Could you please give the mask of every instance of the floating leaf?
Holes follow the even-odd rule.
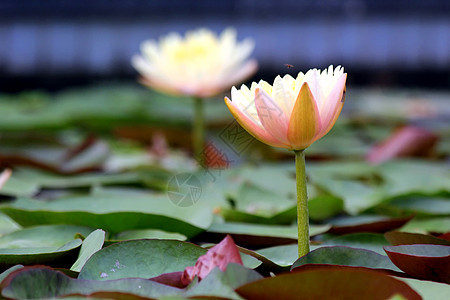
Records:
[[[405,283],[392,277],[370,269],[338,266],[322,266],[312,269],[298,270],[298,271],[286,274],[281,274],[275,277],[267,278],[246,284],[236,289],[236,292],[245,299],[283,299],[288,300],[293,299],[298,299],[300,294],[302,298],[309,299],[343,299],[350,300],[363,299],[384,300],[390,297],[398,294],[410,300],[418,300],[422,298]]]
[[[329,247],[321,247],[298,259],[292,266],[291,270],[309,264],[319,264],[336,265],[347,266],[364,267],[368,268],[389,270],[396,271],[400,271],[387,257],[368,250],[341,246],[331,246]]]
[[[286,226],[266,225],[254,224],[234,223],[229,222],[225,223],[213,223],[207,232],[213,233],[230,234],[238,245],[246,246],[249,245],[254,247],[258,246],[260,247],[293,243],[297,240],[298,230],[296,226]],[[330,226],[324,225],[310,225],[310,235],[313,236],[324,232],[328,230]]]
[[[54,224],[67,223],[104,229],[112,235],[123,231],[137,229],[157,229],[172,232],[177,232],[189,237],[197,235],[209,226],[212,218],[211,210],[208,206],[196,205],[189,207],[176,207],[168,200],[166,195],[149,195],[129,195],[126,199],[124,195],[98,197],[90,196],[59,199],[47,202],[21,198],[9,205],[1,207],[2,211],[22,226],[29,226],[41,224]]]
[[[140,181],[140,174],[137,172],[130,172],[114,174],[96,173],[88,173],[68,176],[64,176],[43,171],[21,168],[14,173],[13,178],[16,178],[20,182],[37,185],[38,187],[47,188],[70,188],[89,187],[99,185],[124,184],[136,183]]]
[[[342,199],[328,195],[322,195],[309,199],[308,204],[309,216],[311,220],[318,221],[322,221],[335,216],[343,211],[344,207],[344,202]]]
[[[402,270],[409,275],[418,278],[432,280],[440,282],[450,283],[450,268],[447,267],[450,265],[450,246],[436,245],[417,244],[415,245],[411,245],[389,246],[383,247],[393,263]]]
[[[4,287],[1,294],[5,297],[15,299],[48,299],[70,295],[74,295],[100,297],[107,295],[112,298],[116,298],[121,295],[135,295],[130,299],[135,299],[139,296],[145,299],[152,298],[158,298],[170,295],[175,295],[179,293],[179,289],[175,288],[152,281],[146,279],[134,278],[121,279],[109,281],[87,280],[74,279],[67,276],[60,272],[51,269],[47,267],[25,267],[14,272],[9,275],[2,284]]]
[[[375,206],[381,202],[384,195],[381,190],[364,183],[358,181],[341,179],[320,178],[315,184],[332,195],[341,198],[344,202],[345,210],[350,214],[355,215],[367,209]]]
[[[173,240],[134,240],[130,241],[119,242],[104,248],[91,256],[84,266],[79,275],[79,279],[108,280],[131,277],[148,278],[154,277],[165,273],[183,271],[186,267],[195,265],[198,257],[206,253],[205,249],[190,243]]]
[[[0,213],[0,236],[17,230],[21,228],[20,226],[9,217],[6,215],[2,213]]]
[[[269,224],[277,224],[282,225],[291,224],[296,218],[296,204],[294,200],[285,198],[284,196],[274,193],[268,190],[247,182],[244,182],[241,186],[236,195],[232,197],[234,206],[232,210],[225,207],[220,208],[219,212],[228,222],[239,222]]]
[[[23,165],[35,167],[58,173],[67,174],[71,174],[102,169],[101,165],[106,159],[109,152],[108,145],[104,142],[98,140],[90,139],[72,147],[68,145],[35,145],[26,147],[2,145],[0,148],[0,163],[4,161],[11,165]]]
[[[389,200],[389,202],[382,205],[380,209],[395,210],[396,213],[407,214],[414,214],[420,216],[441,216],[450,215],[450,198],[436,197],[410,196],[401,197]]]
[[[115,240],[121,241],[125,240],[144,239],[172,239],[184,241],[188,238],[183,235],[178,233],[174,233],[153,229],[143,229],[139,230],[135,230],[125,231],[117,234],[110,239]]]
[[[450,217],[437,217],[435,218],[415,218],[399,229],[402,231],[422,233],[434,232],[441,233],[450,232]]]
[[[2,195],[19,197],[22,196],[31,196],[35,194],[39,191],[39,186],[36,182],[29,180],[24,180],[16,177],[16,171],[8,180],[5,184],[0,190],[0,194]]]
[[[376,252],[379,254],[386,255],[383,249],[383,245],[384,246],[390,245],[386,239],[382,234],[368,233],[352,233],[354,234],[349,234],[330,238],[323,241],[323,245],[336,246],[345,246],[355,248],[360,248]]]
[[[60,247],[68,242],[73,240],[76,234],[87,235],[93,231],[93,229],[88,227],[71,225],[44,225],[42,226],[37,226],[21,229],[0,237],[0,248],[3,249],[29,248],[50,247]]]
[[[444,245],[450,246],[450,241],[440,238],[429,235],[413,233],[405,232],[394,231],[385,233],[385,237],[390,243],[390,244],[395,246],[400,245],[425,244]]]
[[[294,163],[290,164],[266,164],[259,166],[249,166],[247,165],[240,168],[236,168],[231,176],[233,181],[244,182],[248,182],[255,186],[259,187],[264,190],[268,190],[285,198],[295,199],[295,174]]]
[[[24,266],[19,264],[14,266],[13,266],[9,268],[0,274],[0,283],[11,273],[15,271],[24,267]]]
[[[105,238],[105,231],[98,229],[88,235],[83,242],[80,251],[79,256],[76,262],[71,266],[70,270],[77,272],[81,272],[80,271],[86,262],[93,254],[101,249],[103,245]]]
[[[400,160],[386,163],[378,166],[378,168],[386,182],[384,188],[387,194],[392,197],[397,196],[416,193],[430,195],[436,194],[440,192],[447,191],[450,184],[450,177],[448,173],[448,166],[438,162],[431,162],[415,160]]]
[[[60,247],[51,247],[29,248],[0,249],[0,268],[7,268],[17,264],[29,265],[38,264],[43,264],[58,267],[69,267],[76,258],[78,253],[78,249],[83,242],[79,239],[75,239]]]
[[[431,281],[419,280],[407,278],[397,278],[406,283],[423,297],[423,299],[443,300],[447,300],[449,291],[449,285],[435,282]]]
[[[400,227],[404,225],[413,218],[412,217],[392,218],[387,217],[383,216],[367,215],[363,215],[359,216],[356,216],[339,218],[331,221],[332,227],[328,232],[335,234],[342,234],[362,232],[383,233]]]

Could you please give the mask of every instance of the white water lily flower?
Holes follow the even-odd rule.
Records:
[[[185,95],[203,98],[216,95],[251,76],[257,69],[256,60],[248,59],[254,47],[253,41],[249,39],[238,42],[236,36],[236,31],[230,28],[226,29],[218,36],[213,32],[204,28],[189,32],[183,37],[176,33],[171,33],[157,41],[149,40],[142,43],[141,48],[142,55],[135,55],[132,59],[132,65],[142,75],[141,82],[146,85],[162,92],[175,95]]]

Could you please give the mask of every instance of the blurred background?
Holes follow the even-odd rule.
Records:
[[[44,1],[26,0],[1,0],[0,5],[0,92],[7,93],[30,89],[60,90],[64,88],[114,80],[133,80],[138,76],[129,63],[131,56],[139,51],[139,45],[144,40],[161,36],[170,31],[184,32],[198,27],[207,27],[219,32],[230,25],[236,28],[240,39],[251,36],[255,41],[256,46],[253,56],[260,62],[260,69],[255,78],[266,78],[271,81],[275,74],[287,73],[285,64],[293,65],[292,74],[311,67],[324,68],[331,64],[344,66],[349,74],[349,84],[362,86],[415,87],[422,88],[447,89],[450,85],[450,2],[446,0],[322,0],[318,1],[296,0],[230,0],[226,1],[144,0],[80,0],[76,1],[48,0]]]

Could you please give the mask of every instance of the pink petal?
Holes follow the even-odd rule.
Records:
[[[187,285],[197,276],[200,280],[206,277],[215,267],[219,267],[221,271],[225,271],[229,263],[243,264],[239,251],[237,247],[231,237],[227,235],[220,243],[209,249],[205,255],[199,257],[195,265],[186,268],[181,278],[182,283]]]
[[[260,141],[271,146],[278,147],[286,148],[286,145],[282,144],[268,133],[261,125],[257,124],[255,120],[251,118],[234,105],[232,101],[226,97],[224,99],[227,106],[234,117],[243,128],[254,137]]]
[[[258,114],[259,119],[265,129],[268,133],[282,144],[289,145],[289,142],[287,138],[287,134],[289,121],[288,118],[282,109],[278,105],[263,89],[257,88],[255,91],[255,104]]]
[[[3,185],[7,182],[11,175],[12,171],[10,169],[6,169],[1,173],[0,174],[0,189],[1,189]]]
[[[338,80],[332,90],[323,104],[319,107],[319,111],[321,120],[322,128],[320,132],[319,131],[314,139],[314,141],[319,139],[328,133],[334,125],[338,118],[343,107],[345,100],[345,86],[346,82],[347,74],[343,74]]]

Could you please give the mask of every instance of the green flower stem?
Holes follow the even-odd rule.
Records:
[[[202,154],[204,143],[205,129],[204,114],[203,99],[195,97],[194,100],[194,113],[193,136],[193,140],[194,156],[197,160],[199,164],[203,167],[204,162],[204,158]]]
[[[306,182],[305,161],[305,157],[304,150],[295,151],[296,165],[296,174],[297,196],[297,210],[298,232],[298,248],[299,258],[309,253],[309,221],[308,206],[307,191]]]

